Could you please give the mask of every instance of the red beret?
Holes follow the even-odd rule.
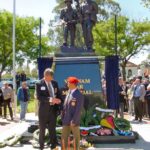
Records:
[[[78,78],[71,76],[73,77],[68,77],[67,82],[74,84],[76,84],[80,82]]]

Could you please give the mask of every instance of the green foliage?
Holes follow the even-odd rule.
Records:
[[[80,125],[84,127],[87,127],[91,125],[99,125],[100,123],[100,119],[101,113],[96,111],[95,109],[95,105],[92,106],[92,107],[87,110],[83,110],[82,113],[81,117],[81,121]]]
[[[146,68],[150,68],[150,53],[145,60],[141,62],[141,66],[144,66]]]
[[[117,28],[118,40],[118,50],[117,48],[118,53],[121,57],[122,58],[130,58],[134,55],[138,53],[140,51],[150,44],[150,22],[146,20],[142,22],[139,22],[131,21],[127,18],[123,16],[119,16],[118,19],[117,23],[118,29]],[[94,44],[95,48],[99,54],[105,56],[115,54],[114,45],[115,32],[114,29],[114,18],[112,18],[107,21],[99,22],[96,26],[93,31],[94,39]]]
[[[27,113],[35,112],[36,107],[35,109],[36,103],[35,105],[36,101],[35,103],[36,99],[34,97],[34,92],[35,90],[34,89],[30,89],[30,100],[28,104],[27,111]],[[18,112],[20,112],[20,105],[18,101],[17,108]]]
[[[150,0],[141,0],[145,7],[149,8],[150,10]]]
[[[150,43],[150,23],[148,20],[144,20],[143,22],[130,21],[127,17],[121,16],[119,16],[117,20],[117,25],[118,27],[117,32],[118,42],[117,40],[118,46],[118,50],[117,48],[118,55],[122,58],[121,65],[124,69],[125,68],[127,61],[133,56],[138,53],[142,50],[145,50]],[[109,19],[110,20],[100,22],[97,24],[93,31],[94,39],[94,48],[99,55],[103,56],[114,55],[115,53],[115,48],[114,50],[115,41],[114,43],[115,38],[114,21],[114,17],[113,17]]]
[[[34,78],[38,78],[38,75],[37,68],[33,68],[31,71],[31,76]]]
[[[39,24],[39,20],[32,17],[22,17],[16,16],[16,61],[21,65],[19,66],[23,65],[24,61],[27,60],[35,60],[38,56],[38,52],[39,46],[38,48],[39,39],[38,41],[39,35],[38,36]],[[12,32],[13,18],[11,13],[4,10],[5,11],[0,11],[0,75],[1,75],[3,71],[12,70],[12,60],[13,56],[12,51]],[[42,54],[44,55],[51,51],[50,47],[48,45],[49,39],[45,36],[43,36],[42,39]]]
[[[116,127],[116,128],[122,131],[127,131],[131,130],[131,125],[129,121],[125,119],[120,118],[116,118],[114,119],[114,123]]]
[[[115,15],[113,14],[117,14],[119,13],[121,9],[119,5],[116,1],[112,0],[95,0],[95,1],[98,5],[98,10],[99,8],[98,13],[99,14],[98,17],[100,19],[108,19],[112,14]],[[65,0],[56,0],[57,4],[55,8],[53,10],[54,13],[56,13],[56,17],[57,15],[58,17],[62,8],[66,7],[64,1]],[[79,0],[80,4],[81,5],[84,1],[85,0]]]

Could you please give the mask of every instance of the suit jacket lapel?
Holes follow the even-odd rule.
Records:
[[[71,97],[73,98],[73,97],[76,97],[76,93],[77,93],[78,89],[75,90],[73,93],[69,94],[70,91],[68,91],[68,94],[66,95],[65,101],[64,101],[64,107],[66,107],[68,103],[68,101]],[[72,96],[70,97],[70,96]],[[69,94],[69,95],[68,94]]]
[[[72,94],[72,97],[77,97],[75,96],[78,90],[77,88]]]
[[[45,80],[43,80],[43,84],[46,88],[46,90],[50,97],[50,94],[48,90],[47,84],[46,84]]]
[[[53,87],[53,89],[55,89],[55,85],[53,81],[51,81],[51,83]]]

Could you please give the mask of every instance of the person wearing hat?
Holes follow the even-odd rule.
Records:
[[[64,41],[63,46],[68,46],[68,34],[70,34],[70,46],[74,46],[75,36],[76,27],[77,19],[78,18],[76,10],[73,9],[71,5],[72,4],[72,0],[66,0],[64,1],[67,7],[61,10],[60,16],[60,20],[61,19],[64,26]]]
[[[3,85],[2,90],[4,98],[4,117],[6,120],[7,116],[7,106],[8,106],[11,119],[12,120],[13,120],[13,116],[12,105],[13,97],[14,99],[13,93],[13,89],[9,86],[7,81],[5,82],[4,83],[4,87]]]
[[[62,145],[62,150],[66,150],[70,148],[66,146],[69,146],[70,140],[69,139],[70,132],[72,132],[74,137],[74,145],[76,150],[78,150],[80,145],[80,128],[79,130],[80,123],[81,111],[83,107],[84,99],[83,95],[81,93],[77,87],[79,81],[80,80],[75,77],[69,77],[67,80],[67,85],[69,89],[64,102],[64,105],[62,113],[62,123],[63,127],[62,132],[62,139],[61,137]]]

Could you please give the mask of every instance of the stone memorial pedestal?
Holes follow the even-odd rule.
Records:
[[[101,90],[101,78],[100,71],[99,60],[98,58],[93,51],[86,51],[85,49],[81,48],[75,48],[61,47],[61,51],[55,54],[55,68],[54,79],[58,81],[59,86],[62,90],[63,95],[65,95],[66,86],[66,82],[65,80],[70,76],[75,76],[80,79],[80,83],[78,86],[78,87],[82,92],[85,96],[85,105],[87,108],[96,103],[100,104]]]

